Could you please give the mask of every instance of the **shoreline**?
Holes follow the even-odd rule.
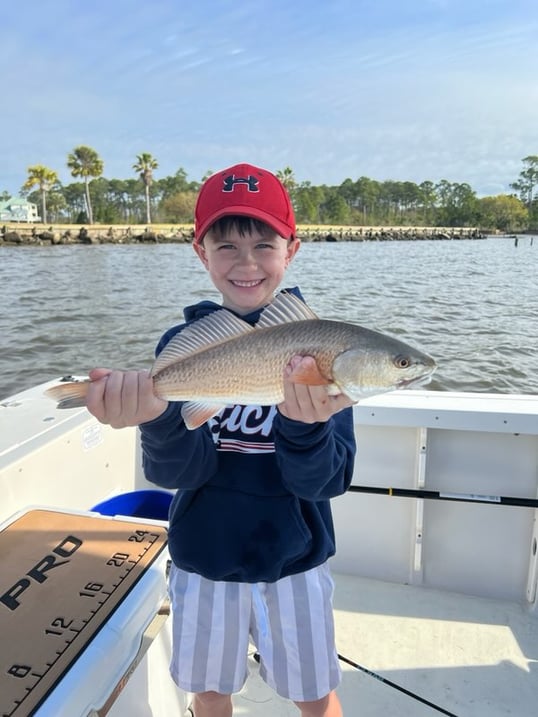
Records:
[[[124,244],[191,243],[193,238],[193,224],[174,225],[170,224],[148,225],[63,225],[21,224],[7,223],[0,228],[0,246],[27,246]],[[297,225],[297,236],[304,242],[420,241],[443,240],[483,239],[489,234],[476,227],[455,228],[451,227],[386,226],[351,226]]]

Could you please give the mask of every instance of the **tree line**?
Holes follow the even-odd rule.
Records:
[[[411,181],[377,180],[362,176],[355,180],[347,178],[339,185],[314,185],[307,181],[298,183],[290,166],[275,172],[287,188],[292,199],[298,224],[437,226],[456,227],[473,226],[504,231],[518,231],[538,227],[538,154],[522,159],[523,167],[518,178],[510,186],[514,193],[480,198],[468,183],[422,181],[419,185]],[[209,172],[199,181],[188,181],[186,170],[180,167],[174,175],[161,178],[154,177],[159,165],[157,159],[147,151],[137,155],[132,168],[135,177],[126,179],[107,179],[103,176],[104,162],[93,148],[80,145],[67,155],[67,166],[76,181],[63,185],[59,180],[57,172],[42,165],[28,167],[28,178],[21,189],[21,195],[40,206],[43,223],[104,223],[109,224],[192,223],[197,191]]]

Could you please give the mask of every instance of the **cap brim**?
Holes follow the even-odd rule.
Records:
[[[194,239],[195,243],[201,241],[211,226],[218,220],[227,216],[244,216],[259,220],[271,227],[274,231],[285,239],[294,238],[294,234],[289,225],[282,222],[277,219],[272,215],[256,208],[241,206],[228,206],[212,213],[199,228]]]

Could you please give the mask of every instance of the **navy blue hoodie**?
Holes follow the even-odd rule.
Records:
[[[170,509],[169,546],[171,557],[178,567],[213,580],[249,582],[273,582],[285,576],[307,570],[323,563],[336,551],[330,499],[346,492],[352,477],[355,449],[352,408],[343,410],[324,423],[307,424],[286,418],[273,406],[229,406],[197,430],[189,431],[180,416],[181,403],[171,401],[164,413],[156,419],[140,426],[145,476],[163,488],[177,489]],[[223,307],[212,302],[205,301],[184,310],[186,324]],[[167,330],[156,348],[157,355],[171,338],[187,324]],[[260,314],[259,310],[241,318],[254,325]],[[301,296],[298,289],[291,289],[296,295]]]

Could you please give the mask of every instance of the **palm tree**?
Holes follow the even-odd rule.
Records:
[[[149,153],[145,152],[137,155],[137,163],[133,165],[133,169],[138,173],[145,187],[146,213],[146,222],[151,225],[150,187],[153,180],[153,170],[158,169],[158,161]]]
[[[41,194],[42,214],[42,221],[44,225],[47,220],[47,214],[46,197],[47,193],[58,180],[58,176],[56,172],[42,165],[35,165],[28,168],[28,178],[23,186],[23,190],[30,190],[37,186]]]
[[[296,206],[297,184],[293,170],[287,165],[283,170],[278,170],[276,173],[277,178],[279,179],[286,189],[289,195],[291,200],[294,207]]]
[[[287,165],[283,170],[279,170],[275,173],[277,177],[286,188],[291,195],[296,188],[297,184],[293,170]]]
[[[95,150],[89,147],[81,145],[75,148],[68,156],[67,165],[73,177],[83,177],[85,185],[85,198],[87,214],[89,223],[93,225],[93,218],[89,187],[90,178],[97,178],[103,174],[104,164]]]

